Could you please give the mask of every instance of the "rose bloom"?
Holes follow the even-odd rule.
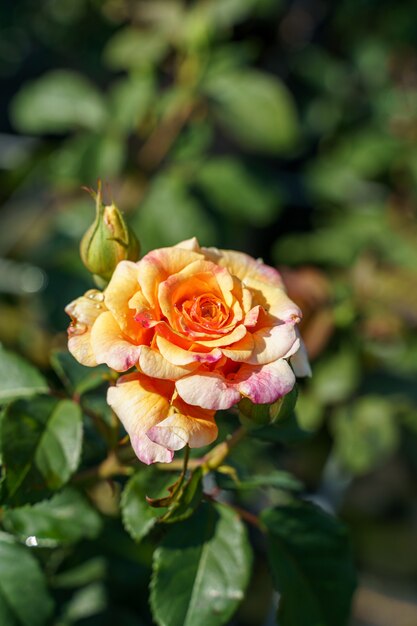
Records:
[[[107,400],[124,425],[136,454],[145,463],[170,462],[175,451],[185,446],[200,447],[211,443],[218,436],[214,416],[217,410],[231,408],[244,396],[257,404],[273,403],[292,390],[296,376],[309,375],[310,371],[304,348],[296,328],[302,311],[287,297],[279,272],[244,253],[201,247],[194,237],[175,246],[154,250],[137,262],[120,261],[105,291],[91,290],[68,305],[65,311],[73,318],[69,330],[69,350],[82,365],[91,366],[104,363],[117,372],[133,371],[120,377],[116,385],[109,388]]]

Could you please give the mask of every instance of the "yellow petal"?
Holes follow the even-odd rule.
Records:
[[[167,417],[170,409],[170,399],[172,395],[173,387],[169,384],[153,381],[138,373],[120,377],[117,385],[109,388],[107,396],[107,401],[121,421],[129,436],[134,450],[140,460],[147,464],[158,462],[170,462],[173,457],[173,452],[165,447],[151,441],[146,435],[147,431]]]
[[[187,266],[195,261],[204,258],[201,254],[192,250],[175,247],[170,248],[163,248],[152,251],[142,258],[137,265],[138,269],[138,279],[143,293],[148,302],[155,308],[159,308],[158,299],[158,290],[159,284],[165,280],[171,275],[177,273]]]
[[[177,397],[174,401],[169,417],[159,423],[148,431],[148,437],[154,442],[167,447],[172,450],[179,450],[188,444],[192,448],[196,448],[208,445],[216,439],[218,432],[214,419],[215,411],[207,410],[186,404],[181,398]]]
[[[91,341],[91,329],[97,318],[106,310],[103,302],[104,298],[102,293],[97,290],[90,290],[83,296],[71,302],[65,309],[66,313],[72,318],[72,322],[68,329],[68,348],[72,355],[83,365],[92,367],[97,365],[97,361],[92,350]]]
[[[216,363],[222,356],[222,352],[218,349],[211,350],[210,352],[194,352],[190,350],[186,350],[174,344],[163,337],[159,335],[156,338],[156,343],[161,354],[166,360],[175,365],[189,365],[195,363]]]
[[[140,356],[141,346],[133,343],[123,334],[118,324],[110,311],[102,314],[96,321],[92,329],[91,336],[91,344],[97,363],[105,363],[111,368],[117,371],[122,372],[128,370],[136,364]]]
[[[135,340],[139,340],[143,329],[134,319],[135,311],[129,307],[129,302],[136,292],[140,291],[140,287],[138,281],[138,264],[128,261],[123,261],[118,264],[108,285],[105,291],[105,304],[117,322],[121,330]]]
[[[183,376],[187,375],[198,367],[199,363],[193,363],[183,366],[175,365],[166,359],[157,351],[152,348],[143,345],[141,348],[139,360],[139,367],[142,372],[148,376],[159,379],[168,380],[177,380]]]

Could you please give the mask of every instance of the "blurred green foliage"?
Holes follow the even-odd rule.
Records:
[[[235,454],[236,470],[251,467],[260,475],[281,467],[294,472],[310,492],[341,511],[353,529],[358,560],[365,573],[410,586],[417,576],[417,554],[401,543],[393,560],[386,546],[402,533],[415,533],[415,484],[417,449],[417,294],[417,50],[415,36],[416,8],[413,3],[297,0],[43,0],[35,4],[21,0],[1,6],[0,76],[2,80],[0,155],[0,340],[4,345],[0,360],[0,400],[27,397],[5,411],[1,419],[3,433],[13,426],[13,413],[24,412],[29,436],[60,437],[59,400],[48,399],[50,411],[38,411],[41,400],[31,401],[29,396],[44,391],[46,379],[86,398],[84,469],[100,461],[112,431],[111,414],[101,422],[101,438],[92,427],[103,404],[105,372],[85,372],[59,352],[65,348],[65,305],[91,285],[78,256],[78,243],[93,217],[93,207],[81,186],[95,186],[99,176],[108,186],[104,193],[124,210],[145,252],[196,235],[203,244],[244,250],[282,268],[290,294],[304,310],[303,333],[313,364],[314,377],[302,386],[298,406],[298,424],[291,419],[275,431],[267,454],[255,441]],[[148,538],[138,548],[123,532],[117,519],[119,487],[103,483],[89,494],[105,520],[102,530],[91,508],[86,528],[70,529],[48,516],[48,504],[36,503],[30,520],[23,508],[5,516],[4,528],[17,536],[35,534],[64,545],[54,553],[39,547],[38,555],[61,608],[55,626],[75,624],[137,626],[151,623],[145,599],[152,547]],[[78,448],[65,461],[48,458],[48,446],[29,462],[51,470],[48,480],[64,483],[75,467]],[[249,595],[236,624],[267,624],[260,605]],[[17,499],[32,488],[12,472],[1,488]],[[72,506],[75,516],[88,505],[70,489],[57,496],[57,507]],[[1,559],[20,560],[21,547],[0,536]],[[37,596],[45,593],[35,560],[26,567]],[[2,446],[10,465],[26,447]],[[256,511],[260,501],[242,490],[241,500]],[[16,367],[24,381],[24,390],[12,387]],[[125,499],[142,485],[131,478]],[[271,441],[266,426],[256,436]],[[272,507],[280,500],[267,489]],[[281,447],[282,441],[293,444],[289,451]],[[32,626],[26,615],[18,623]],[[129,508],[124,511],[125,524],[129,524]],[[58,479],[51,471],[58,462]]]

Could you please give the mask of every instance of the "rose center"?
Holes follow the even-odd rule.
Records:
[[[228,310],[223,301],[215,295],[206,293],[195,297],[191,300],[185,301],[182,306],[183,315],[191,322],[205,328],[210,329],[220,328],[228,318]]]

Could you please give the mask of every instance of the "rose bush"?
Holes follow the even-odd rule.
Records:
[[[66,309],[72,320],[69,330],[69,350],[80,363],[91,367],[102,363],[119,372],[133,371],[120,377],[116,385],[109,388],[107,400],[124,425],[136,454],[145,463],[170,462],[175,451],[185,446],[198,447],[211,443],[218,435],[214,417],[216,410],[230,408],[244,396],[257,404],[273,403],[293,389],[296,375],[309,375],[309,366],[297,328],[302,312],[287,296],[279,272],[243,253],[200,247],[195,238],[171,247],[152,251],[136,263],[124,260],[118,264],[105,291],[91,290],[68,305]]]

